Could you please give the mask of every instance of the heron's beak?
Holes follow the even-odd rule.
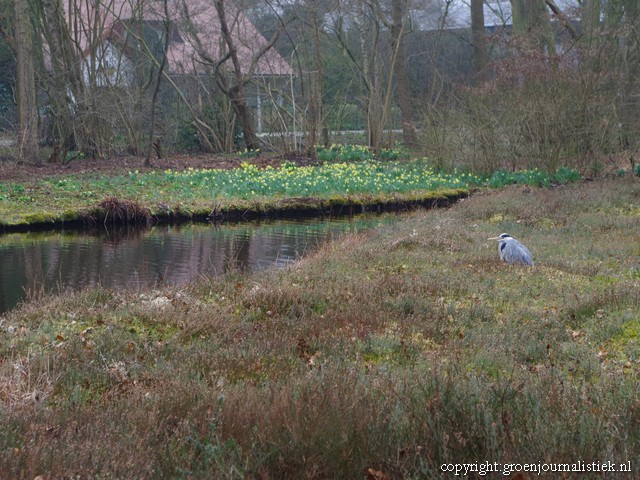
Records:
[[[500,240],[500,237],[491,237],[489,238],[487,239],[489,240]]]

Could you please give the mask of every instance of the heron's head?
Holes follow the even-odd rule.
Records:
[[[504,241],[509,240],[514,238],[510,235],[506,233],[502,233],[502,234],[496,237],[492,237],[487,240],[489,240]]]

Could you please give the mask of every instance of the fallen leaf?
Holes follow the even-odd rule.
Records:
[[[372,468],[368,468],[366,472],[367,480],[388,480],[391,478],[384,473],[385,472],[375,470]]]

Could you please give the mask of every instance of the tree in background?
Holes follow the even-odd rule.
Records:
[[[550,18],[545,0],[511,0],[512,10],[513,32],[520,41],[519,46],[520,48],[536,50],[546,48],[546,53],[551,56],[556,55],[555,37],[551,27]]]
[[[216,10],[223,40],[226,45],[227,51],[223,57],[216,64],[215,72],[217,84],[221,90],[229,99],[242,127],[245,146],[248,150],[254,150],[258,148],[259,142],[254,130],[252,120],[246,100],[246,86],[252,77],[259,58],[271,48],[277,39],[279,32],[274,37],[252,60],[249,70],[245,75],[239,58],[235,40],[231,32],[230,24],[227,19],[227,11],[224,0],[214,0]],[[232,79],[228,78],[221,66],[230,60],[232,65]]]
[[[104,5],[99,2],[92,3],[93,9],[78,2],[68,2],[69,11],[66,11],[62,0],[42,0],[38,14],[39,30],[43,32],[45,53],[44,58],[42,85],[47,95],[53,119],[54,153],[50,161],[63,163],[68,161],[67,155],[69,151],[79,151],[92,158],[108,158],[111,152],[113,132],[111,126],[110,110],[105,111],[99,99],[103,91],[99,78],[98,65],[92,61],[87,65],[83,57],[84,50],[90,52],[89,58],[96,59],[96,53],[102,44],[105,25]],[[87,67],[83,73],[83,65]]]
[[[360,104],[366,133],[367,144],[377,152],[383,146],[383,134],[389,123],[392,91],[390,82],[392,73],[390,58],[388,56],[390,49],[388,44],[384,44],[382,37],[384,29],[380,5],[377,1],[360,0],[347,4],[341,4],[337,10],[332,29],[336,39],[355,76],[355,81],[359,88],[358,100]]]
[[[244,21],[244,11],[236,5],[229,6],[224,0],[212,0],[219,27],[221,37],[219,57],[215,57],[205,47],[205,43],[212,40],[203,37],[194,20],[193,7],[203,9],[209,5],[196,6],[183,0],[181,4],[181,22],[184,32],[195,47],[199,57],[198,62],[212,70],[217,85],[220,90],[229,100],[242,130],[244,145],[247,150],[256,150],[259,146],[259,140],[256,134],[250,109],[247,100],[247,86],[253,80],[260,61],[273,47],[282,32],[284,25],[276,29],[270,40],[262,43],[260,38],[250,39],[255,43],[248,45],[250,53],[250,58],[241,58],[239,41],[234,32],[238,32],[247,25]]]
[[[33,163],[41,163],[38,153],[38,115],[36,97],[34,39],[32,27],[32,22],[28,0],[14,0],[14,33],[13,44],[16,55],[16,62],[17,66],[16,79],[18,114],[18,160]]]
[[[290,132],[304,132],[304,149],[312,154],[314,145],[329,142],[330,131],[365,128],[366,143],[376,152],[396,141],[392,129],[402,125],[404,144],[412,147],[417,130],[425,155],[447,159],[441,166],[471,158],[488,166],[539,166],[552,169],[558,165],[637,148],[640,135],[640,102],[635,94],[640,86],[639,2],[632,0],[583,0],[565,11],[553,0],[488,2],[481,0],[229,0],[179,0],[165,3],[128,0],[69,1],[63,0],[25,0],[2,3],[4,38],[25,34],[26,30],[17,28],[26,12],[31,41],[20,41],[23,51],[13,48],[17,57],[35,60],[35,81],[19,80],[18,85],[39,85],[39,97],[15,87],[21,110],[33,113],[20,117],[21,147],[38,148],[28,121],[49,110],[42,118],[53,123],[54,160],[65,162],[71,149],[102,159],[115,152],[149,153],[155,131],[167,131],[174,140],[184,133],[198,137],[192,144],[206,151],[233,151],[244,137],[244,148],[254,149],[265,142],[256,133],[258,115],[267,111],[269,127],[283,134],[280,138],[301,139]],[[276,49],[296,68],[272,82],[260,63]],[[483,16],[492,14],[500,3],[512,4],[513,28],[506,21],[503,29],[492,15],[493,32],[485,30]],[[104,73],[109,48],[119,52],[115,68],[134,72],[135,78],[124,84]],[[237,34],[249,15],[264,34]],[[455,24],[464,10],[472,28]],[[16,78],[30,78],[29,70],[15,70]],[[148,9],[162,10],[166,14],[149,18]],[[179,55],[182,47],[193,53],[187,60]],[[41,100],[40,110],[35,102],[22,102],[29,97]],[[119,21],[106,24],[107,13]],[[205,10],[194,25],[188,23]],[[38,158],[22,151],[24,158]],[[128,14],[120,16],[124,4]],[[296,150],[303,144],[293,141]]]
[[[164,71],[167,61],[167,57],[170,39],[171,25],[170,16],[168,6],[168,0],[163,0],[163,46],[161,55],[161,59],[159,63],[155,81],[155,85],[152,96],[150,106],[151,111],[148,136],[147,147],[144,163],[145,167],[151,165],[151,156],[154,150],[159,158],[161,157],[160,142],[155,139],[156,117],[156,106]]]
[[[636,150],[640,144],[640,99],[637,92],[640,88],[640,6],[636,0],[609,0],[603,7],[604,20],[602,26],[604,30],[603,35],[592,36],[589,40],[602,42],[604,51],[605,67],[607,71],[612,72],[611,99],[615,107],[616,118],[611,119],[619,125],[619,134],[621,146],[626,149]],[[590,8],[587,12],[590,16],[591,26],[595,25],[595,15],[600,2],[591,1]]]
[[[408,147],[415,147],[417,142],[416,137],[416,132],[413,120],[413,113],[411,105],[410,90],[407,77],[404,36],[407,32],[406,27],[409,9],[411,4],[411,0],[392,0],[391,5],[391,22],[388,26],[391,34],[392,48],[393,55],[392,62],[395,80],[396,98],[400,110],[404,144]]]
[[[486,42],[486,38],[484,14],[484,0],[471,0],[470,6],[471,12],[471,25],[473,44],[475,80],[479,84],[485,83],[487,79],[489,59]]]
[[[309,67],[306,72],[300,72],[307,80],[307,110],[306,114],[307,152],[315,157],[315,146],[319,144],[318,138],[323,137],[322,143],[328,146],[328,137],[326,128],[324,124],[324,105],[323,84],[324,80],[323,51],[321,40],[321,34],[323,23],[317,2],[305,0],[304,4],[307,15],[299,17],[311,34],[311,59]]]

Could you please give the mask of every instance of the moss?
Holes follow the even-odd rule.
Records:
[[[78,212],[73,210],[65,210],[62,214],[61,219],[65,222],[71,222],[76,221],[80,219],[80,216]]]
[[[130,333],[135,337],[139,339],[142,338],[164,341],[174,337],[179,331],[178,329],[171,325],[166,324],[153,321],[150,317],[143,315],[135,315],[122,320],[118,322]]]
[[[606,344],[606,349],[609,355],[620,360],[625,361],[630,359],[635,360],[640,356],[640,320],[637,316],[637,311],[634,316],[633,312],[625,312],[620,315],[621,324],[617,332]]]
[[[36,213],[33,213],[25,215],[24,219],[27,224],[40,224],[53,223],[59,220],[59,217],[49,212],[40,212]]]

